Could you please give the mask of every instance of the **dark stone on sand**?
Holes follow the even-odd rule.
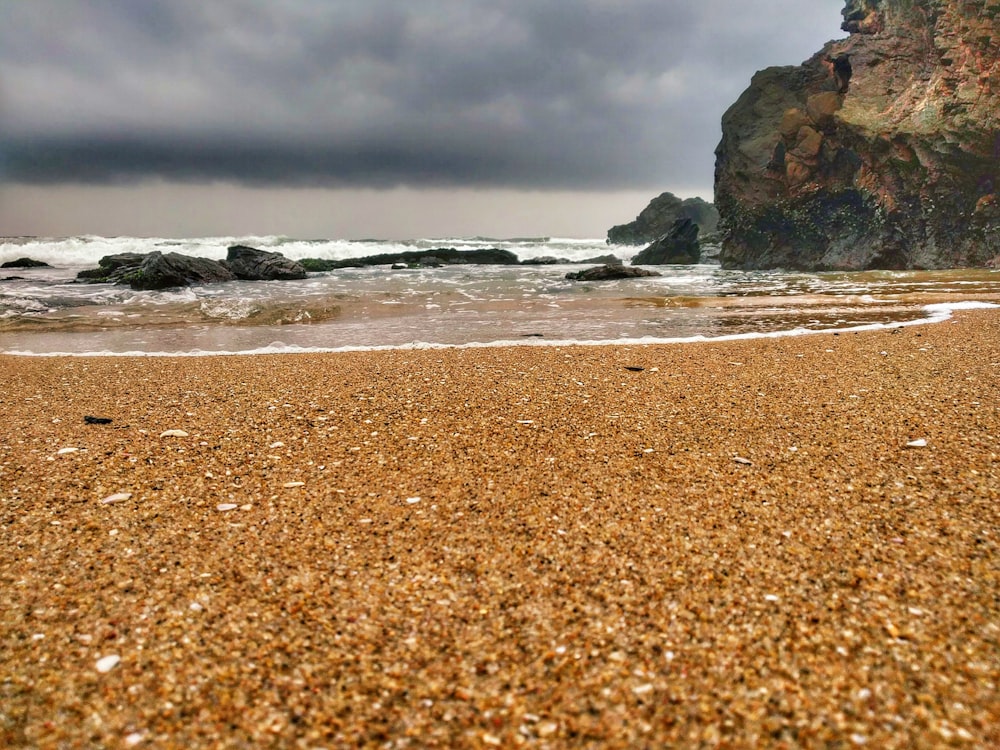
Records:
[[[227,258],[224,264],[239,280],[290,280],[305,279],[307,270],[299,263],[273,251],[265,251],[242,245],[236,245],[228,248]]]
[[[673,224],[669,232],[659,238],[635,256],[631,262],[635,265],[695,264],[700,260],[700,248],[698,240],[699,226],[689,218],[679,218]]]
[[[91,416],[91,415],[84,416],[84,421],[86,424],[99,425],[109,424],[113,421],[111,418]]]
[[[601,281],[648,277],[655,277],[663,275],[657,272],[632,266],[631,267],[615,264],[609,264],[566,274],[565,279],[579,281]]]
[[[36,260],[27,257],[23,257],[18,259],[0,264],[0,268],[33,268],[52,267],[48,263]]]

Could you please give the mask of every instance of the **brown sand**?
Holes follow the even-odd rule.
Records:
[[[666,743],[734,747],[997,747],[1000,721],[1000,313],[983,310],[937,325],[833,336],[676,346],[525,348],[201,359],[0,359],[2,555],[0,566],[0,745],[12,747],[479,747],[657,747]],[[84,415],[111,417],[110,425],[85,425]],[[97,660],[109,655],[121,661],[102,673]]]

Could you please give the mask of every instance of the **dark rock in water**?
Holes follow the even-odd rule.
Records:
[[[325,259],[306,258],[299,261],[300,265],[308,272],[326,272],[343,267],[337,264],[342,262]]]
[[[100,258],[98,269],[88,269],[78,273],[77,278],[84,281],[123,284],[137,290],[155,290],[188,285],[196,283],[208,283],[235,280],[235,276],[220,262],[202,258],[195,258],[171,252],[165,255],[157,250],[148,254],[124,253]]]
[[[418,267],[431,259],[443,265],[471,264],[484,265],[518,265],[519,261],[516,255],[509,251],[497,248],[462,250],[451,248],[436,248],[432,250],[420,250],[388,253],[343,260],[305,259],[299,262],[309,272],[323,272],[345,268],[359,268],[372,266],[397,264]]]
[[[639,268],[633,266],[629,267],[616,264],[609,264],[566,274],[565,278],[569,280],[582,281],[600,281],[647,277],[655,277],[663,275],[657,272]]]
[[[146,256],[140,253],[121,253],[102,257],[98,262],[99,267],[95,269],[85,269],[77,274],[78,280],[96,283],[114,283],[119,280],[119,276],[129,270],[136,270]]]
[[[298,262],[287,258],[280,253],[265,251],[242,245],[236,245],[228,248],[227,257],[225,264],[238,279],[245,280],[288,280],[305,279],[307,270]]]
[[[700,258],[700,247],[698,239],[699,229],[698,225],[688,218],[679,218],[674,223],[669,232],[658,239],[635,256],[631,262],[635,265],[693,264],[698,262]]]
[[[622,260],[613,254],[612,253],[576,261],[565,258],[558,258],[551,256],[544,256],[528,259],[521,261],[521,265],[529,266],[546,265],[571,264],[621,264]]]
[[[849,38],[832,42],[801,66],[770,68],[756,74],[747,90],[723,117],[723,137],[716,151],[716,199],[724,230],[721,262],[726,268],[828,270],[936,268],[987,265],[1000,254],[1000,88],[996,84],[1000,29],[997,12],[963,0],[848,0],[842,13]]]
[[[613,254],[606,254],[604,255],[598,256],[586,259],[579,262],[586,264],[623,265],[623,260]]]
[[[520,265],[530,266],[563,264],[572,262],[564,258],[557,258],[553,256],[541,256],[538,257],[522,260]]]
[[[182,255],[174,252],[163,254],[158,251],[153,251],[145,256],[138,268],[124,273],[117,283],[126,283],[134,290],[156,290],[202,283],[211,283],[235,280],[235,275],[219,261]]]
[[[43,267],[47,268],[52,267],[48,263],[25,257],[0,264],[0,268],[39,268]]]
[[[616,226],[609,230],[607,240],[609,244],[642,245],[654,242],[669,231],[677,219],[687,218],[697,224],[702,233],[710,233],[716,231],[719,219],[719,214],[713,205],[700,198],[693,198],[683,200],[666,191],[652,200],[633,222]]]

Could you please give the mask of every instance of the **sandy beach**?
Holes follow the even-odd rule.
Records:
[[[0,745],[7,747],[699,747],[997,747],[1000,737],[1000,311],[967,311],[944,323],[866,332],[671,346],[536,347],[207,358],[0,358],[0,542]]]

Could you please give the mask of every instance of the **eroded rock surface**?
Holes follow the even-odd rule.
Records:
[[[729,268],[855,269],[878,268],[933,268],[990,265],[1000,256],[1000,202],[996,196],[1000,166],[1000,0],[849,0],[843,12],[848,38],[830,43],[802,66],[770,68],[755,75],[750,86],[723,117],[723,137],[716,152],[716,205],[722,217],[724,235],[721,262]]]

